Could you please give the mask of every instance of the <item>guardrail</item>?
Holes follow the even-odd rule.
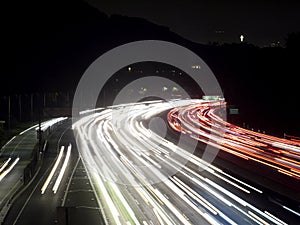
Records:
[[[0,207],[1,207],[0,214],[0,224],[2,224],[3,223],[6,216],[13,202],[14,197],[21,188],[23,185],[23,179],[21,176],[20,179],[18,181],[11,190],[10,190],[5,199],[1,200]]]
[[[40,167],[36,168],[37,162],[36,163],[37,157],[33,157],[28,165],[24,167],[24,172],[23,174],[14,185],[8,192],[3,199],[0,200],[0,223],[1,225],[4,221],[6,216],[10,209],[10,208],[15,200],[19,197],[19,195],[23,193],[31,183],[34,179],[38,172]],[[42,137],[42,142],[44,143],[43,150],[44,151],[46,147],[47,143],[47,139],[52,132],[54,130],[64,121],[69,117],[60,117],[44,122],[41,126],[41,130],[39,129],[38,125],[36,125],[30,128],[30,129],[35,128],[37,132],[37,138],[38,140],[40,130]],[[26,177],[25,172],[25,171],[29,169],[29,177]],[[34,147],[33,151],[38,151],[36,147]],[[19,133],[22,134],[29,130],[29,129],[28,129],[23,132]],[[34,177],[30,175],[34,173]],[[14,138],[10,140],[11,142]],[[37,154],[33,154],[34,156]],[[34,164],[36,165],[31,165]]]
[[[55,118],[45,122],[41,124],[41,129],[38,127],[35,128],[37,133],[37,139],[39,139],[39,133],[40,131],[41,138],[43,143],[45,141],[47,137],[51,134],[52,130],[55,130],[57,127],[59,125],[69,117],[58,117],[60,118]]]

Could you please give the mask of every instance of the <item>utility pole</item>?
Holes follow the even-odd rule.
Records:
[[[11,100],[9,95],[8,97],[8,130],[10,133],[11,123]]]
[[[31,101],[30,99],[31,107],[31,117],[32,123],[34,121],[33,116],[33,95],[31,92]]]
[[[22,117],[21,114],[22,116],[21,102],[21,93],[19,96],[19,122],[21,122]]]
[[[38,152],[38,158],[39,160],[39,155],[42,150],[42,140],[41,125],[41,96],[42,95],[38,94],[38,119],[39,123],[38,138],[39,143]]]
[[[46,93],[44,91],[43,98],[43,106],[45,109],[46,105]]]
[[[36,154],[37,154],[37,162],[39,162],[41,160],[42,148],[43,150],[42,146],[43,142],[42,141],[42,122],[41,109],[43,102],[42,96],[43,97],[41,93],[38,93],[37,96],[37,100],[38,114],[39,126],[38,133],[38,137],[39,145],[38,150]]]

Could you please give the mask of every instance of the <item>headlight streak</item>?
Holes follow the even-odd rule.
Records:
[[[20,159],[19,157],[17,158],[16,158],[10,166],[0,174],[0,181],[2,181],[5,176],[9,173],[10,173],[12,169],[13,169]]]
[[[60,118],[55,118],[48,121],[42,123],[41,126],[41,130],[44,131],[49,128],[55,124],[65,120],[69,118],[67,117],[58,117]],[[37,130],[39,129],[38,125],[36,125],[31,128],[36,127],[36,131]]]
[[[28,129],[25,130],[19,133],[19,135],[22,135],[28,131],[32,129],[37,127],[39,125],[37,124],[33,126],[28,128]]]
[[[11,160],[11,158],[8,158],[3,164],[0,169],[0,173],[6,168],[8,164]]]
[[[70,158],[72,145],[70,143],[67,149],[67,151],[64,162],[57,178],[52,190],[53,190],[53,191],[55,195],[58,189],[64,174]]]
[[[274,221],[278,222],[283,225],[287,225],[288,224],[284,222],[270,213],[268,211],[264,211],[265,214],[274,219],[273,221],[276,220]]]
[[[16,137],[17,136],[13,136],[1,149],[1,150],[12,142]]]
[[[44,194],[54,174],[62,158],[64,150],[64,146],[61,146],[59,154],[53,167],[52,168],[52,169],[46,180],[43,185],[41,189],[41,194]]]
[[[247,193],[251,193],[248,190],[240,186],[226,178],[220,175],[215,172],[216,171],[230,178],[235,181],[260,193],[262,193],[262,191],[248,184],[233,177],[228,174],[225,173],[211,164],[209,164],[203,160],[188,152],[183,149],[180,149],[180,151],[175,151],[181,156],[185,158],[190,160],[190,162],[191,162],[210,173],[219,178],[234,186]],[[166,148],[170,147],[171,149],[178,148],[180,147],[176,146],[172,146],[172,143],[167,141],[163,139],[159,136],[154,133],[152,135],[159,140],[158,141],[157,143],[162,143]],[[142,131],[146,130],[147,132],[147,129],[139,123],[141,127],[137,129],[142,133],[145,133]],[[164,152],[167,156],[169,152],[164,151]],[[155,140],[154,137],[153,140]]]
[[[98,185],[99,185],[101,192],[104,197],[105,201],[108,206],[113,217],[117,225],[121,225],[121,223],[119,219],[119,215],[118,211],[115,206],[111,198],[108,193],[106,188],[99,175],[95,173],[93,176],[96,180]]]
[[[118,225],[120,222],[119,217],[118,219],[119,214],[116,214],[117,209],[116,208],[114,205],[113,201],[111,200],[107,191],[105,190],[107,189],[104,185],[104,184],[101,180],[100,176],[95,173],[97,171],[93,170],[92,169],[92,173],[96,174],[97,178],[97,182],[100,184],[101,188],[100,187],[101,191],[100,191],[105,197],[105,202],[109,204],[110,211],[112,212],[114,219]],[[146,199],[148,203],[149,202],[154,205],[156,205],[156,203],[148,197],[148,198],[145,196],[149,195],[140,187],[135,183],[132,184],[132,185],[137,187],[139,195],[143,196],[143,199]],[[95,164],[91,164],[93,165],[89,165],[89,168],[94,167]],[[81,152],[85,154],[88,153],[89,155],[89,151],[88,151]],[[166,216],[162,216],[164,217],[166,221],[168,221]],[[87,158],[87,157],[82,155],[86,160]],[[131,183],[135,181],[130,179]],[[90,159],[94,158],[90,156]],[[79,136],[82,134],[78,134]],[[163,214],[162,212],[161,215]],[[168,224],[170,224],[169,222]],[[101,176],[102,178],[102,175]]]
[[[223,208],[219,209],[208,200],[175,176],[168,179],[165,175],[160,163],[164,161],[166,166],[178,168],[182,166],[177,160],[177,158],[188,158],[192,164],[205,169],[206,172],[245,193],[250,194],[248,188],[262,194],[260,190],[226,173],[213,165],[207,164],[199,158],[179,148],[170,142],[157,136],[155,133],[149,132],[137,118],[150,118],[155,115],[170,108],[162,103],[153,103],[146,107],[141,104],[130,111],[123,108],[111,110],[120,110],[121,115],[116,119],[113,130],[111,122],[111,112],[104,110],[92,116],[87,116],[78,121],[74,126],[75,133],[78,137],[80,154],[89,172],[99,185],[99,194],[104,197],[103,205],[108,205],[108,212],[114,219],[115,224],[130,223],[126,218],[125,214],[129,215],[135,224],[152,224],[144,219],[154,220],[162,224],[183,224],[192,224],[187,215],[181,213],[181,204],[176,205],[179,200],[170,199],[166,197],[164,193],[171,192],[189,206],[189,210],[196,212],[203,219],[210,224],[220,224],[219,218],[229,224],[238,224],[223,212]],[[249,218],[257,223],[270,221],[276,224],[286,224],[275,217],[261,211],[211,180],[200,175],[186,166],[179,172],[185,177],[211,194],[212,196],[237,212],[243,217]],[[145,205],[140,207],[146,208],[150,207],[154,218],[146,216],[142,218],[136,216],[132,203],[127,201],[114,182],[123,182],[121,180],[129,182]],[[166,182],[162,184],[168,191],[147,184],[147,180],[156,177]],[[115,196],[121,202],[127,213],[123,214],[115,204]],[[188,198],[187,194],[203,206],[203,210],[199,208]],[[187,100],[181,105],[189,104],[192,102]],[[175,154],[175,158],[169,158],[170,153]],[[113,199],[111,189],[115,194]],[[122,124],[125,120],[127,125]],[[202,102],[197,100],[197,104]],[[219,217],[215,217],[216,213]]]

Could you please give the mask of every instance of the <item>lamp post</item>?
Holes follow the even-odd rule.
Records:
[[[8,97],[8,130],[10,133],[11,123],[11,99],[9,95]]]
[[[22,119],[22,115],[21,104],[21,93],[18,97],[20,98],[18,99],[19,101],[18,100],[19,106],[19,121],[20,123]]]
[[[42,140],[41,125],[41,96],[42,95],[38,94],[38,118],[39,122],[38,137],[39,145],[38,149],[38,153],[39,155],[42,149]]]
[[[30,101],[30,105],[31,106],[30,109],[31,107],[30,111],[32,123],[34,121],[33,114],[33,95],[31,92]]]

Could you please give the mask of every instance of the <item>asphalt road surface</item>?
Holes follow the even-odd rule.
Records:
[[[91,190],[88,178],[85,174],[81,179],[80,174],[84,173],[78,154],[74,140],[73,132],[71,129],[71,120],[58,127],[58,129],[50,136],[47,149],[45,153],[43,153],[41,166],[33,180],[19,196],[14,203],[5,219],[4,224],[16,224],[20,225],[35,224],[41,224],[45,225],[49,224],[58,224],[59,207],[66,207],[65,212],[70,206],[70,214],[73,215],[72,211],[78,211],[80,216],[90,215],[84,219],[85,222],[78,220],[74,224],[84,224],[88,221],[88,224],[101,224],[101,217],[100,210],[90,209],[88,207],[99,207],[95,203],[93,191],[87,196],[78,192],[74,201],[69,192],[76,191],[83,185],[79,182],[75,183],[73,179],[82,181],[86,185],[82,189],[84,194],[85,189]],[[71,155],[64,174],[57,192],[55,194],[52,190],[56,179],[59,175],[59,169],[55,172],[44,194],[41,194],[41,189],[51,170],[58,156],[61,146],[68,147],[70,143],[72,146]],[[85,207],[89,210],[79,210],[75,207]]]
[[[152,126],[149,120],[160,113],[173,108],[179,108],[187,105],[204,104],[200,101],[182,100],[183,101],[142,103],[115,107],[85,116],[74,125],[75,134],[80,153],[92,181],[97,184],[96,191],[105,219],[110,224],[294,224],[299,221],[298,209],[291,209],[277,200],[269,199],[269,193],[259,185],[250,184],[224,171],[194,155],[192,151],[185,149],[184,141],[176,145],[146,128]],[[159,120],[153,123],[160,123]]]
[[[229,144],[216,132],[207,132],[213,125],[207,125],[217,113],[217,107],[211,107],[200,109],[203,104],[215,104],[216,102],[205,102],[201,100],[174,100],[169,102],[157,101],[121,105],[90,112],[86,111],[76,123],[72,124],[70,119],[51,134],[46,152],[42,154],[40,168],[32,181],[14,202],[3,224],[69,224],[73,225],[86,224],[140,224],[144,225],[163,224],[300,224],[299,203],[283,196],[271,186],[265,185],[267,177],[256,179],[248,169],[245,157],[241,159],[236,151],[224,151],[220,144]],[[282,166],[285,173],[280,173],[281,178],[296,179],[284,170],[299,162],[293,156],[295,161],[273,161],[275,166]],[[281,144],[280,139],[269,139],[263,136],[264,140],[269,140],[273,150],[288,152],[290,143]],[[222,135],[249,131],[237,129],[226,132],[222,129]],[[269,164],[260,167],[261,172],[270,171]],[[291,149],[297,158],[298,145],[294,144]],[[200,126],[206,126],[201,130],[206,132],[195,135]],[[242,137],[238,144],[243,146],[246,137]],[[168,118],[160,116],[172,110]],[[218,124],[228,128],[218,117]],[[250,132],[252,136],[258,138],[260,134],[255,134]],[[297,168],[291,172],[297,175]],[[256,141],[252,139],[248,141],[252,144]],[[220,131],[220,126],[213,131]],[[266,150],[265,158],[270,152]],[[206,114],[203,119],[201,113]],[[209,143],[208,139],[215,140]],[[204,123],[197,124],[200,120]],[[202,151],[202,155],[197,154]]]

